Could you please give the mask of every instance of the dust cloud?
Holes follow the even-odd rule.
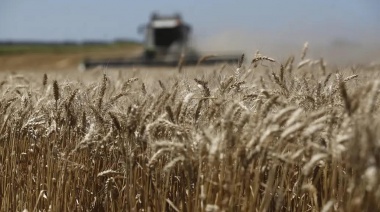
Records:
[[[270,33],[256,32],[252,32],[241,30],[230,30],[216,33],[207,37],[199,37],[195,36],[194,44],[199,51],[205,53],[215,53],[219,54],[243,52],[249,57],[253,57],[256,51],[260,51],[261,54],[272,57],[279,61],[285,61],[290,55],[294,55],[299,58],[305,41],[309,43],[309,48],[307,58],[314,59],[324,58],[328,63],[338,65],[349,65],[361,63],[380,63],[380,41],[375,33],[367,33],[361,37],[360,34],[349,39],[344,36],[336,37],[327,34],[301,31],[279,31]]]

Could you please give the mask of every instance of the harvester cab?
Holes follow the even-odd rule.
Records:
[[[187,24],[183,22],[181,17],[178,13],[172,16],[161,16],[155,13],[151,15],[151,19],[149,23],[138,28],[140,33],[145,33],[144,50],[144,56],[146,60],[163,60],[167,61],[178,60],[181,54],[189,54],[190,50],[188,44],[191,31],[191,27]]]

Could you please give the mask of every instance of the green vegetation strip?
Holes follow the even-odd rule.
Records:
[[[82,44],[0,44],[0,55],[16,55],[20,54],[39,53],[51,53],[55,54],[76,53],[89,52],[109,50],[125,49],[126,48],[138,46],[140,44],[133,42],[114,42],[116,43]]]

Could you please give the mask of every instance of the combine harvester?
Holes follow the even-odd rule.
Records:
[[[162,16],[155,14],[153,14],[149,23],[138,28],[139,33],[145,33],[144,49],[144,53],[140,56],[136,58],[124,58],[86,59],[80,64],[79,68],[82,70],[87,70],[98,66],[111,68],[116,67],[131,67],[142,66],[149,67],[166,66],[191,65],[196,65],[202,62],[202,65],[210,65],[220,63],[236,63],[241,56],[241,54],[225,55],[201,55],[190,46],[189,47],[189,42],[191,27],[187,24],[183,22],[181,16],[177,14],[172,16]]]

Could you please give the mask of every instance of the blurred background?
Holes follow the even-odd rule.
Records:
[[[0,69],[40,68],[45,69],[54,68],[54,69],[74,67],[83,57],[96,57],[128,55],[138,54],[139,43],[143,41],[143,36],[137,32],[138,26],[148,22],[152,12],[163,14],[180,13],[185,21],[193,27],[192,44],[201,52],[243,52],[252,56],[256,51],[281,61],[291,54],[299,55],[305,41],[309,42],[309,57],[316,58],[324,57],[330,63],[343,64],[380,62],[380,0],[320,0],[316,1],[306,0],[284,0],[261,1],[248,0],[232,1],[228,0],[190,1],[162,0],[158,1],[92,0],[39,0],[35,1],[23,0],[0,0]]]

